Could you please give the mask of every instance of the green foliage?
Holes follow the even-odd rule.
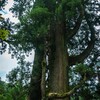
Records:
[[[50,13],[47,8],[41,7],[36,7],[34,8],[33,8],[30,14],[30,18],[32,19],[35,30],[36,33],[38,37],[40,36],[41,38],[41,36],[46,34],[48,29],[48,25],[50,22],[49,18],[50,20]]]
[[[71,19],[72,18],[76,15],[77,11],[77,10],[81,5],[81,0],[63,0],[61,1],[63,2],[59,3],[58,4],[55,11],[57,18],[60,18],[58,19],[62,18],[63,19],[62,13],[64,12],[67,18],[67,19]]]
[[[22,17],[23,17],[24,14],[29,11],[32,6],[34,1],[32,0],[12,0],[14,1],[13,5],[14,6],[10,8],[10,12],[11,10],[13,14],[14,12],[14,15],[20,19]]]
[[[14,99],[17,100],[25,100],[26,96],[26,92],[23,87],[19,84],[15,84],[15,86],[11,87],[9,87],[8,91],[12,98],[12,100]]]
[[[8,38],[9,32],[8,30],[0,29],[0,39],[5,40]]]
[[[15,85],[11,86],[10,87],[10,83],[6,83],[2,81],[0,81],[0,100],[26,100],[27,96],[27,90],[23,87],[22,87],[20,83],[16,83]],[[1,92],[1,90],[2,90],[2,91]]]
[[[16,36],[17,36],[17,38],[13,37],[14,42],[19,51],[18,52],[20,51],[21,44],[24,51],[26,49],[27,51],[31,48],[35,47],[36,51],[40,49],[39,53],[44,47],[44,38],[48,32],[48,27],[53,28],[49,31],[51,36],[56,30],[55,29],[55,23],[57,22],[56,17],[59,19],[60,17],[63,18],[64,18],[65,16],[66,26],[66,31],[68,31],[70,33],[69,30],[74,28],[75,24],[76,21],[77,23],[77,19],[80,13],[80,9],[79,9],[81,5],[81,0],[42,0],[34,0],[34,4],[32,9],[30,10],[29,11],[28,16],[25,11],[27,10],[27,0],[22,1],[20,0],[13,0],[16,2],[15,7],[13,10],[19,14],[19,16],[23,15],[20,19],[20,25],[21,26],[17,27],[18,32]],[[77,32],[74,38],[73,36],[70,40],[74,42],[73,50],[72,50],[74,53],[76,55],[82,52],[87,45],[86,43],[88,43],[87,39],[88,37],[90,41],[90,35],[91,37],[90,30],[88,29],[83,29],[82,26],[78,35]],[[90,67],[83,64],[77,64],[74,69],[74,70],[72,74],[74,75],[71,75],[73,79],[74,80],[70,81],[76,85],[79,82],[80,78],[80,76],[84,77],[84,75],[85,75],[90,78],[92,76],[93,72],[93,71]],[[33,74],[34,77],[40,76],[41,68],[41,63],[40,54],[38,58],[39,59],[35,58],[35,60]],[[11,82],[16,84],[17,80],[17,75],[19,75],[17,72],[21,72],[19,70],[15,70],[17,71],[13,71],[9,76],[9,79],[11,79]],[[23,89],[20,86],[16,88],[16,86],[12,88],[11,88],[10,92],[15,96],[15,91],[20,94],[19,91],[22,91],[19,89]],[[21,83],[23,80],[23,75],[24,77],[28,76],[24,74],[26,73],[24,70],[24,72],[20,74],[20,79]],[[80,40],[82,40],[82,44],[80,43],[75,42],[75,38],[78,38],[76,37],[80,37]],[[85,90],[84,91],[80,89],[80,90],[84,92],[83,94],[87,93],[90,93],[91,89],[89,92],[85,88],[87,88],[87,86],[84,87]],[[51,22],[50,24],[51,16],[51,15],[53,15],[53,17]],[[65,15],[64,17],[63,17],[62,12],[63,10]],[[83,23],[81,24],[86,27],[88,27]],[[85,35],[85,30],[89,30],[88,31]],[[70,54],[74,54],[70,51],[69,50]],[[34,87],[34,90],[37,88],[37,87],[32,86]],[[53,49],[56,47],[53,47],[49,49]],[[54,39],[56,38],[52,36],[53,40]],[[73,20],[73,17],[75,17],[75,20]],[[64,36],[68,36],[69,34],[68,34]],[[84,37],[84,40],[81,38]],[[36,93],[34,92],[33,96]],[[61,21],[63,20],[59,20],[57,21]],[[66,20],[68,20],[68,24],[67,22]],[[92,84],[92,86],[93,87],[94,84]],[[74,97],[76,98],[76,94]],[[53,55],[52,53],[50,56]],[[30,2],[32,0],[28,1]],[[50,12],[52,12],[52,14],[51,14]],[[77,15],[77,17],[74,16]],[[93,18],[94,20],[96,19],[94,18]],[[85,39],[86,41],[86,42],[84,41]],[[27,50],[26,48],[24,47],[27,47]],[[88,58],[89,59],[93,57]],[[75,74],[76,72],[77,74],[77,75]],[[89,89],[91,86],[90,87],[88,86]],[[49,5],[44,5],[47,4]],[[38,82],[40,79],[39,77],[39,79]],[[35,82],[37,85],[36,81]],[[79,97],[79,92],[78,95]],[[18,97],[17,99],[19,100]],[[67,27],[68,25],[68,29]],[[86,38],[85,36],[86,34]],[[76,51],[77,49],[77,53]],[[76,77],[76,81],[75,79]],[[30,45],[30,48],[29,47]],[[94,55],[93,56],[94,58]],[[90,62],[89,63],[90,65]]]
[[[12,100],[11,96],[10,95],[7,90],[7,84],[5,82],[1,81],[0,82],[0,100]]]
[[[21,86],[25,86],[28,87],[30,78],[30,71],[31,63],[23,61],[17,63],[21,66],[18,66],[10,71],[6,76],[7,80],[10,84],[11,86],[15,85],[19,83]]]
[[[41,8],[41,7],[38,7],[33,10],[32,14],[33,14],[33,17],[34,17],[32,20],[33,20],[33,22],[36,30],[35,31],[36,31],[36,35],[38,39],[40,37],[41,38],[41,37],[45,37],[47,33],[48,34],[48,29],[50,28],[48,27],[50,23],[50,16],[51,16],[50,13],[49,13],[47,8]],[[34,23],[34,20],[35,20],[35,23]],[[36,18],[34,19],[34,18]]]
[[[30,15],[33,20],[43,21],[47,18],[48,20],[48,18],[50,14],[51,13],[49,13],[47,8],[40,7],[37,7],[33,8],[30,14]]]
[[[86,78],[91,78],[94,72],[93,69],[92,69],[88,66],[84,64],[80,63],[79,65],[78,63],[74,69],[75,73],[77,73],[81,75],[81,76],[86,75],[88,77]]]
[[[81,0],[64,0],[62,1],[67,3],[67,6],[72,7],[72,8],[80,5],[78,4],[81,4]]]
[[[5,91],[4,85],[5,87],[4,81],[3,83],[0,79],[0,95],[2,95]]]
[[[62,4],[64,7],[66,11],[66,15],[68,19],[70,19],[74,17],[76,13],[76,9],[80,7],[81,5],[81,0],[63,0],[62,3]]]
[[[77,64],[75,68],[75,72],[82,73],[86,73],[87,69],[88,70],[86,65],[82,64]]]
[[[0,8],[4,7],[7,3],[8,0],[0,0]]]

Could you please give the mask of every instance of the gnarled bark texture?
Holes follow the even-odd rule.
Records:
[[[68,88],[68,61],[67,63],[68,59],[67,61],[68,57],[66,55],[67,52],[64,39],[63,24],[60,22],[59,21],[56,25],[56,29],[54,37],[55,37],[55,48],[54,52],[55,51],[53,54],[55,55],[53,55],[54,57],[52,61],[53,63],[54,64],[50,66],[50,77],[49,81],[50,85],[49,89],[50,87],[50,92],[52,93],[56,92],[57,93],[64,93],[69,90],[67,90]],[[67,100],[67,98],[65,99],[49,99],[52,100]]]

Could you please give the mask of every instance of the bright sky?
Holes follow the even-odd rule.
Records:
[[[5,14],[1,15],[6,18],[10,18],[12,22],[18,22],[18,19],[14,17],[12,17],[13,15],[10,11],[9,13],[9,9],[13,4],[13,0],[8,0],[8,3],[5,7]]]
[[[12,55],[8,54],[8,51],[6,52],[2,55],[0,55],[0,76],[3,81],[6,81],[6,74],[14,68],[17,67],[17,62],[16,58],[12,59],[11,60],[11,56]],[[9,8],[12,6],[13,2],[13,0],[8,0],[8,4],[6,5],[5,10],[6,13],[4,14],[3,15],[4,18],[11,18],[9,19],[13,22],[18,22],[17,18],[12,17],[13,15],[10,11],[9,13]],[[33,61],[34,57],[34,51],[31,52],[33,52],[32,55],[25,59],[28,61]]]

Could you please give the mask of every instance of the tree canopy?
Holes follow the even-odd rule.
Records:
[[[99,9],[99,0],[47,0],[49,1],[43,0],[24,0],[18,1],[20,0],[14,0],[14,2],[13,6],[10,10],[14,13],[16,17],[18,17],[20,22],[15,25],[14,28],[16,30],[16,34],[10,34],[7,41],[8,42],[13,53],[17,58],[21,57],[22,53],[28,53],[32,51],[34,48],[35,52],[35,56],[33,65],[32,69],[31,78],[28,97],[29,97],[29,100],[43,100],[47,99],[54,100],[58,99],[65,100],[69,100],[69,98],[76,100],[77,98],[81,98],[90,100],[95,99],[99,99],[100,97],[98,94],[100,91],[100,76],[99,78],[100,70],[100,66],[96,66],[100,59],[99,48],[99,31],[98,27],[100,27],[100,21],[99,16],[100,18]],[[96,82],[94,81],[97,80]]]

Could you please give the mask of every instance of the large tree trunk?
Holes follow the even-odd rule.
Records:
[[[68,59],[67,52],[66,48],[64,35],[63,28],[64,27],[62,23],[60,22],[59,21],[56,25],[55,37],[55,51],[54,49],[52,53],[53,55],[51,56],[54,56],[51,61],[52,63],[50,67],[50,80],[49,78],[50,88],[49,86],[50,90],[50,93],[56,93],[54,92],[59,93],[64,93],[68,91]],[[55,99],[57,98],[51,100],[68,100],[68,98],[64,99]]]
[[[32,75],[30,84],[29,93],[29,100],[41,100],[41,73],[42,75],[41,71],[42,69],[41,65],[43,58],[43,52],[39,50],[36,50],[35,53],[34,66],[33,64]]]

